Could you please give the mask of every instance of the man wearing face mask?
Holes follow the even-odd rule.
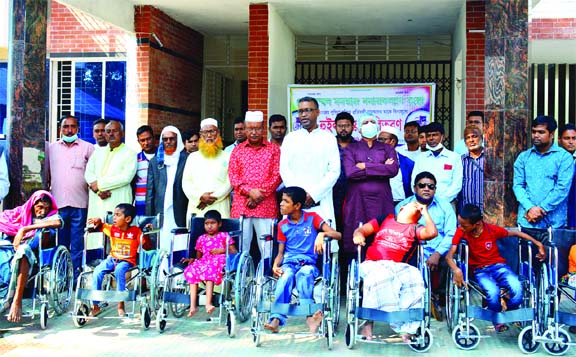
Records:
[[[77,118],[73,116],[64,116],[60,124],[60,139],[49,145],[46,163],[47,181],[46,186],[52,193],[56,201],[60,207],[59,212],[64,224],[59,231],[59,243],[65,246],[70,250],[74,271],[76,277],[82,264],[82,254],[84,247],[84,230],[87,217],[88,197],[88,187],[84,178],[85,170],[89,159],[95,149],[90,143],[78,138],[79,127]]]
[[[344,151],[343,166],[347,179],[347,189],[344,208],[344,231],[343,238],[344,248],[347,253],[353,253],[357,250],[353,240],[353,233],[360,223],[368,222],[372,217],[385,216],[394,212],[394,207],[390,183],[390,179],[397,175],[399,168],[398,159],[394,148],[390,145],[377,141],[379,127],[376,117],[370,113],[366,113],[359,120],[359,130],[363,139],[349,145]]]
[[[460,156],[444,147],[442,143],[444,139],[444,129],[443,125],[437,122],[433,122],[425,127],[426,137],[427,142],[426,146],[428,151],[424,152],[416,159],[414,168],[412,174],[413,183],[417,175],[421,172],[427,171],[433,174],[437,181],[436,196],[440,197],[452,203],[455,208],[455,200],[462,188],[462,176],[463,174],[462,161]]]

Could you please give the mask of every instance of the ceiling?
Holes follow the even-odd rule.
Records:
[[[291,0],[271,0],[262,2],[271,4],[290,29],[297,35],[326,35],[330,34],[349,35],[401,34],[405,35],[424,34],[447,34],[452,32],[465,0]],[[131,0],[136,5],[151,5],[160,9],[178,21],[206,35],[239,34],[248,34],[249,3],[259,1],[239,0]]]

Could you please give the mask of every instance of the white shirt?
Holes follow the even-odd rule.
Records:
[[[397,175],[391,178],[389,182],[390,182],[391,189],[394,202],[399,201],[400,201],[406,198],[404,190],[403,181],[402,171],[399,167]],[[397,161],[399,164],[399,160],[397,157]]]
[[[289,133],[285,138],[281,147],[280,172],[285,187],[296,186],[303,188],[319,205],[308,210],[318,213],[325,220],[331,220],[335,226],[332,196],[332,189],[340,174],[340,157],[336,138],[327,131],[316,128],[312,132],[302,129]]]
[[[415,178],[420,172],[427,171],[433,174],[436,178],[437,184],[435,195],[445,199],[450,202],[455,199],[462,188],[463,170],[461,156],[443,147],[441,153],[435,157],[432,151],[422,152],[415,161],[415,165],[412,173],[411,182],[414,182]]]
[[[396,151],[401,154],[407,157],[413,161],[415,162],[417,158],[420,155],[421,151],[419,146],[417,151],[409,151],[407,145],[404,145],[400,147],[396,147]]]

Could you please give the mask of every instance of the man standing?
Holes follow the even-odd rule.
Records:
[[[186,212],[188,205],[188,199],[185,194],[182,187],[182,181],[184,169],[187,159],[188,153],[184,148],[184,144],[181,137],[180,131],[174,126],[167,126],[162,131],[160,136],[161,140],[157,153],[150,161],[147,174],[146,191],[146,215],[152,216],[161,213],[163,214],[163,223],[161,235],[161,247],[166,249],[173,228],[187,226],[187,219]]]
[[[334,210],[332,198],[332,188],[336,182],[340,173],[340,159],[335,137],[327,131],[321,130],[318,126],[317,120],[319,113],[319,108],[317,100],[311,97],[304,97],[298,100],[299,120],[302,128],[287,135],[281,148],[280,167],[280,174],[286,187],[295,186],[304,188],[307,193],[305,208],[317,213],[325,220],[334,222]]]
[[[135,179],[135,199],[134,201],[137,215],[144,215],[146,210],[146,182],[147,180],[149,163],[156,153],[155,141],[152,126],[144,125],[137,129],[137,140],[142,150],[141,152],[137,154],[137,171]]]
[[[472,125],[466,127],[464,131],[464,139],[469,152],[461,156],[463,171],[463,178],[462,189],[459,195],[458,203],[459,211],[467,204],[471,204],[479,207],[481,213],[484,212],[483,204],[484,198],[484,168],[485,162],[484,149],[482,143],[482,131],[478,126]]]
[[[199,132],[194,129],[184,132],[182,139],[183,139],[184,146],[184,150],[189,154],[198,151],[198,147],[200,136],[199,137]]]
[[[483,125],[484,113],[480,111],[471,111],[468,115],[466,119],[466,127],[473,126],[478,127],[482,133],[483,131]],[[454,150],[457,154],[462,155],[467,154],[469,150],[467,148],[466,142],[466,138],[464,137],[456,143]],[[481,139],[481,144],[483,143]]]
[[[247,111],[245,119],[245,124],[247,136],[247,140],[239,144],[230,156],[229,171],[229,179],[235,193],[232,205],[231,218],[238,218],[244,216],[242,231],[243,237],[241,251],[249,253],[254,229],[257,237],[270,233],[271,226],[278,213],[275,194],[277,188],[281,181],[279,171],[280,150],[279,146],[271,143],[264,139],[263,113],[259,111]],[[259,240],[258,245],[262,255],[264,251],[263,246],[264,242]]]
[[[574,174],[574,160],[571,154],[554,143],[554,132],[557,127],[556,121],[550,116],[539,115],[532,121],[532,137],[533,147],[521,153],[514,163],[514,169],[513,190],[519,203],[517,220],[519,225],[526,228],[545,229],[549,227],[556,228],[563,228],[566,224],[568,195]],[[540,238],[537,233],[534,238]]]
[[[340,158],[341,167],[340,174],[336,183],[333,188],[333,200],[336,225],[336,231],[343,232],[344,227],[343,206],[347,188],[347,181],[344,167],[343,166],[343,153],[345,148],[351,143],[355,141],[352,135],[354,128],[354,118],[349,112],[339,112],[335,118],[335,123],[337,135],[336,136]]]
[[[397,147],[397,151],[406,157],[410,158],[414,162],[421,151],[419,140],[419,130],[420,126],[417,121],[412,121],[405,124],[404,131],[404,139],[406,144],[398,148]]]
[[[368,222],[373,217],[385,216],[395,212],[389,179],[397,175],[399,167],[396,153],[393,146],[376,141],[379,129],[376,117],[368,113],[360,117],[359,128],[362,139],[349,145],[344,152],[343,165],[347,180],[347,188],[343,214],[345,218],[343,240],[344,248],[347,253],[352,253],[356,252],[356,246],[353,242],[353,233],[360,223]]]
[[[231,153],[233,149],[241,143],[245,141],[247,137],[246,136],[244,118],[242,117],[237,117],[234,121],[234,136],[235,142],[225,148],[224,151],[228,153]]]
[[[415,162],[408,157],[397,151],[399,166],[399,170],[397,175],[390,179],[390,184],[392,191],[393,201],[394,199],[394,206],[407,197],[412,195],[411,177]],[[385,126],[381,130],[378,136],[378,141],[388,144],[395,148],[397,148],[399,131],[395,127]]]
[[[103,217],[109,212],[113,212],[115,207],[121,203],[128,203],[133,202],[132,188],[131,183],[137,170],[136,153],[125,145],[122,141],[124,137],[124,130],[123,126],[120,122],[112,120],[105,126],[105,133],[108,145],[101,149],[95,150],[89,160],[86,168],[85,177],[90,189],[89,198],[88,217]]]
[[[576,162],[576,126],[573,124],[567,124],[562,126],[559,132],[559,144],[573,156],[575,164]],[[574,174],[568,198],[568,208],[567,229],[576,229],[576,165]]]
[[[270,135],[270,142],[275,144],[280,147],[282,144],[287,131],[287,120],[283,115],[279,114],[275,114],[270,117],[268,123]]]
[[[182,185],[184,192],[188,198],[187,218],[194,214],[201,218],[206,211],[214,209],[220,212],[222,218],[230,218],[230,201],[229,196],[231,187],[228,176],[228,167],[230,154],[222,150],[223,145],[219,130],[217,121],[212,118],[202,119],[200,134],[199,151],[189,155],[187,159],[183,174]]]
[[[78,138],[79,124],[77,118],[73,116],[64,116],[60,124],[60,139],[49,145],[46,163],[47,181],[46,185],[52,193],[56,201],[60,205],[59,212],[64,224],[59,231],[59,243],[67,247],[71,254],[75,278],[82,266],[82,257],[84,246],[84,230],[87,218],[88,200],[88,187],[84,178],[84,174],[89,160],[95,148],[90,143]]]
[[[444,139],[444,126],[436,121],[426,126],[425,132],[426,132],[427,147],[428,151],[420,154],[416,160],[412,176],[413,183],[416,176],[421,172],[427,171],[433,174],[437,181],[436,196],[443,198],[454,205],[458,194],[462,187],[462,164],[461,157],[453,152],[445,148],[442,143]]]
[[[105,134],[105,128],[108,123],[108,120],[104,119],[98,119],[93,122],[93,136],[96,142],[94,146],[97,147],[105,147],[108,143]]]

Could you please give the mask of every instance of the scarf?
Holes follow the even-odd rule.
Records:
[[[33,209],[36,202],[44,196],[48,196],[52,202],[52,210],[45,216],[48,217],[57,214],[58,210],[54,197],[49,192],[42,190],[38,190],[32,194],[32,196],[22,205],[10,210],[4,210],[0,215],[0,231],[11,237],[16,236],[20,228],[33,224]],[[35,234],[35,230],[31,230],[25,236],[25,238],[31,237]]]

